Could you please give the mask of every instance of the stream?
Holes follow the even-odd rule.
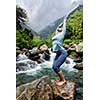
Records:
[[[52,53],[50,50],[50,60],[48,61],[45,60],[43,63],[39,64],[36,62],[29,59],[28,58],[25,54],[20,54],[16,62],[16,86],[20,86],[19,85],[27,83],[39,78],[45,75],[49,75],[51,78],[52,79],[56,79],[54,80],[58,79],[58,78],[54,72],[52,68],[53,58],[54,60],[55,54],[56,53]],[[64,62],[64,63],[61,67],[62,72],[64,73],[65,79],[76,83],[76,93],[75,100],[83,100],[83,70],[78,70],[73,68],[73,66],[77,65],[76,64],[73,60],[73,59],[67,57],[67,59],[70,63],[68,64]],[[19,69],[20,68],[22,69]]]

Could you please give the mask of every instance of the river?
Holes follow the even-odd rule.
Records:
[[[20,64],[19,65],[24,67],[21,70],[17,70],[16,75],[16,86],[18,86],[22,84],[30,82],[41,77],[45,75],[49,75],[51,78],[52,79],[56,79],[54,80],[58,79],[58,78],[54,72],[52,68],[52,63],[55,56],[55,54],[51,52],[50,51],[50,56],[51,56],[49,61],[46,61],[41,64],[37,64],[37,63],[29,59],[28,58],[28,57],[23,54],[20,54],[19,59],[20,60],[16,61],[16,64]],[[68,58],[67,59],[70,63],[71,64],[66,64],[64,61],[64,63],[61,67],[61,69],[64,74],[66,80],[72,81],[76,83],[76,93],[75,100],[83,100],[83,72],[81,69],[80,71],[76,69],[73,68],[73,67],[76,63],[72,60],[74,59]]]

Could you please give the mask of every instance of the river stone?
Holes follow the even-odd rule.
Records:
[[[41,51],[39,52],[43,52],[48,50],[48,46],[46,44],[42,44],[44,45],[40,46],[39,50]]]
[[[23,47],[22,51],[28,51],[28,49],[24,48]]]
[[[41,58],[37,60],[37,63],[40,64],[46,61],[43,60],[45,59],[41,59]]]
[[[83,70],[83,63],[78,63],[73,67],[79,70]]]
[[[30,53],[34,55],[40,54],[39,53],[38,47],[34,47],[34,48],[31,49],[33,50],[29,50]]]
[[[16,50],[16,57],[20,54],[21,54],[22,51],[20,50]]]
[[[48,61],[49,59],[50,61],[50,54],[48,52],[44,52],[42,56],[42,58]]]
[[[45,76],[41,78],[34,81],[33,82],[22,85],[21,84],[18,88],[17,86],[16,92],[16,96],[17,100],[72,100],[74,99],[75,89],[75,83],[71,82],[68,81],[67,84],[61,85],[63,86],[58,86],[56,85],[54,80],[51,80],[49,76]]]
[[[76,52],[83,52],[83,42],[81,42],[77,45],[76,46]]]

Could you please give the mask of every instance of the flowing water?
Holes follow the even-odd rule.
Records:
[[[55,53],[50,52],[51,54],[50,61],[45,61],[45,62],[41,64],[37,64],[36,62],[29,59],[23,54],[19,54],[21,55],[17,58],[16,65],[18,67],[16,74],[16,85],[18,86],[22,84],[30,82],[41,77],[45,75],[49,75],[51,78],[52,79],[58,79],[58,78],[54,72],[52,68],[53,58],[54,60],[55,54]],[[73,68],[74,64],[75,66],[75,61],[74,63],[73,59],[69,58],[66,59],[71,63],[69,64],[64,63],[61,67],[61,69],[64,74],[66,80],[68,80],[72,81],[76,83],[76,93],[77,91],[76,95],[75,100],[82,100],[83,84],[83,72],[81,71],[79,71]],[[21,66],[21,69],[18,68],[20,68]]]

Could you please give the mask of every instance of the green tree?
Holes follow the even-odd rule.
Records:
[[[67,38],[74,39],[83,39],[83,7],[80,7],[80,9],[78,9],[70,15],[68,19],[67,20],[67,27],[66,25],[67,31],[67,35],[68,33]]]
[[[29,30],[25,29],[23,30],[17,30],[16,33],[16,46],[22,48],[28,48],[32,47],[32,42],[33,38],[32,38],[32,34]],[[31,35],[31,36],[29,35],[30,33]]]
[[[27,16],[26,11],[18,6],[16,6],[16,28],[18,29],[22,29],[22,28],[21,24],[25,24],[26,20],[27,20]]]

